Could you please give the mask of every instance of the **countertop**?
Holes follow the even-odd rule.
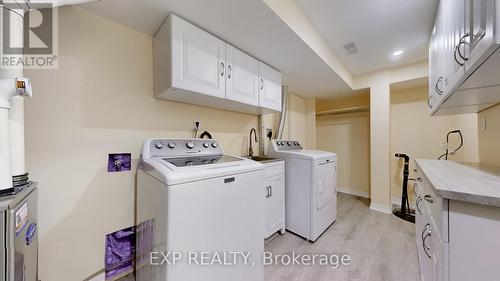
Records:
[[[419,170],[430,183],[431,187],[437,196],[452,200],[456,200],[466,202],[496,207],[500,207],[500,168],[488,165],[476,163],[468,163],[449,161],[437,160],[417,159],[415,161]]]

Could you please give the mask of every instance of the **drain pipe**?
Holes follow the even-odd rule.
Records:
[[[288,95],[288,86],[283,86],[282,89],[282,112],[278,114],[278,126],[276,134],[274,135],[274,139],[282,139],[285,124],[287,113],[287,107],[288,101],[287,103]]]

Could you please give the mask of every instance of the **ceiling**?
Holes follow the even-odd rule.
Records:
[[[168,14],[172,12],[217,36],[244,51],[281,71],[283,75],[283,83],[289,86],[289,90],[304,97],[330,97],[344,95],[351,92],[350,87],[292,30],[261,1],[251,0],[141,0],[104,0],[78,5],[83,8],[144,33],[154,36]]]
[[[331,47],[354,76],[383,69],[387,69],[427,60],[428,56],[428,44],[439,0],[295,0],[305,15]],[[354,42],[359,52],[349,56],[343,45]],[[396,57],[392,56],[393,51],[404,50],[403,55]]]

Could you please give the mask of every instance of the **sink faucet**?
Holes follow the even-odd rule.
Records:
[[[253,131],[254,135],[255,142],[258,142],[256,131],[256,129],[254,128],[252,128],[249,135],[249,157],[252,157],[254,153],[254,151],[252,145],[252,133]]]

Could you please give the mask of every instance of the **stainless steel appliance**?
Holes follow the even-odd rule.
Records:
[[[38,239],[37,202],[37,194],[36,183],[31,183],[21,188],[16,194],[0,197],[0,273],[0,281],[38,281]]]

